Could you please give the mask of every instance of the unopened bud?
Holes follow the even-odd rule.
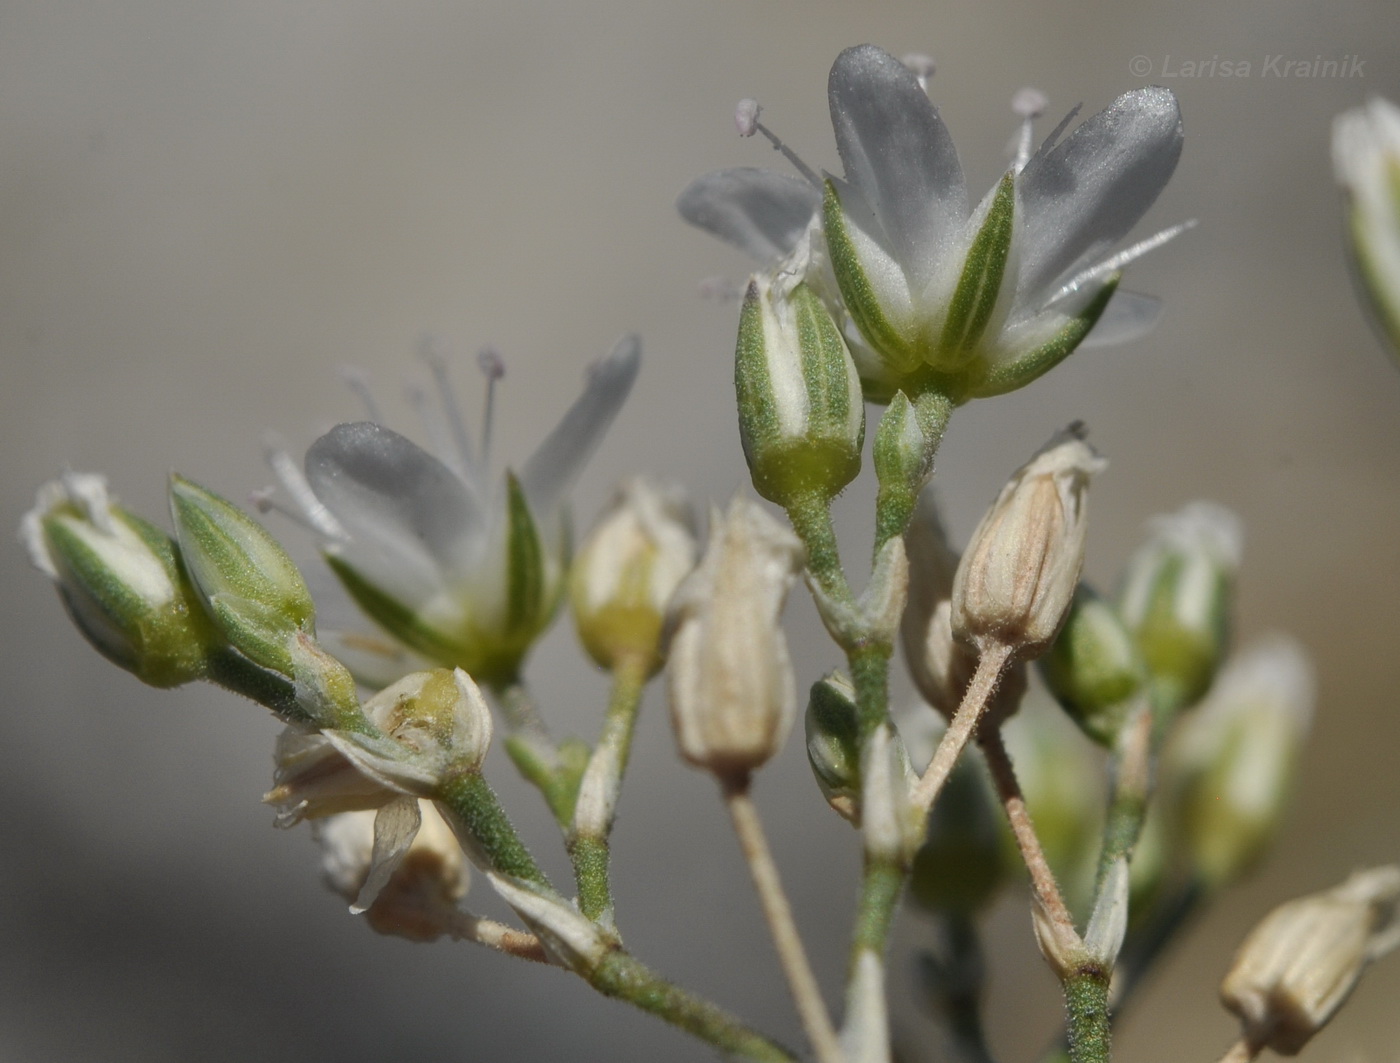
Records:
[[[764,497],[784,507],[809,494],[832,499],[859,473],[864,433],[864,405],[859,376],[836,322],[817,295],[796,274],[780,273],[771,276],[757,275],[750,282],[740,319],[735,368],[741,438],[755,488]]]
[[[1313,673],[1304,652],[1293,642],[1280,637],[1251,649],[1228,662],[1200,710],[1187,718],[1168,751],[1167,773],[1177,779],[1181,831],[1197,875],[1210,887],[1219,887],[1240,877],[1258,860],[1275,833],[1294,780],[1298,757],[1311,720],[1314,697]]]
[[[879,420],[872,450],[872,459],[883,498],[906,498],[912,501],[924,487],[932,471],[932,455],[926,436],[918,423],[915,408],[903,391],[897,391]]]
[[[643,661],[651,673],[663,663],[659,650],[667,603],[682,579],[693,569],[697,551],[689,508],[679,490],[654,487],[638,478],[626,482],[579,552],[571,573],[571,601],[576,628],[585,647],[598,665],[610,669],[627,659]]]
[[[698,567],[681,585],[672,601],[669,676],[670,703],[680,752],[687,762],[721,776],[741,776],[764,764],[785,742],[795,711],[795,682],[784,636],[779,623],[784,600],[803,564],[803,548],[798,538],[752,501],[736,496],[726,513],[712,512],[709,543]]]
[[[1151,537],[1129,561],[1119,599],[1119,613],[1139,644],[1161,707],[1169,711],[1190,707],[1205,694],[1226,652],[1234,576],[1240,562],[1242,531],[1239,519],[1223,506],[1197,501],[1172,514],[1159,516],[1151,523]]]
[[[232,645],[257,664],[292,678],[294,670],[289,643],[299,632],[313,632],[315,611],[307,586],[292,560],[263,527],[231,502],[184,478],[171,476],[170,503],[178,541],[191,576],[211,617]]]
[[[1376,96],[1364,107],[1341,114],[1335,121],[1333,131],[1334,171],[1346,197],[1347,233],[1362,293],[1393,358],[1400,358],[1400,108]]]
[[[1058,435],[1011,479],[976,529],[956,573],[952,601],[952,625],[955,636],[974,642],[981,648],[997,645],[1011,647],[1022,660],[1043,654],[1058,632],[1074,594],[1082,565],[1087,524],[1087,490],[1090,478],[1107,465],[1082,438],[1083,427],[1076,425]]]
[[[1066,712],[1090,738],[1105,746],[1111,746],[1131,711],[1141,703],[1146,686],[1146,670],[1136,643],[1113,607],[1090,588],[1081,583],[1063,627],[1049,651],[1037,664],[1048,688]]]
[[[858,739],[859,726],[855,701],[855,691],[848,678],[839,672],[833,672],[812,685],[805,717],[806,744],[809,762],[822,794],[834,810],[853,824],[860,824],[860,787]]]
[[[910,567],[908,603],[901,622],[901,639],[912,679],[924,700],[948,720],[955,714],[977,669],[978,653],[974,647],[953,637],[951,617],[951,596],[959,559],[948,543],[932,492],[927,490],[921,495],[905,538]],[[983,719],[998,723],[1016,711],[1027,687],[1024,666],[1017,662],[1006,669]]]
[[[75,626],[103,656],[153,687],[172,687],[205,677],[208,655],[225,644],[209,620],[184,568],[177,545],[163,531],[114,504],[103,476],[74,472],[39,489],[35,508],[24,516],[20,534],[33,565],[53,581]]]
[[[1354,988],[1366,966],[1382,952],[1387,929],[1393,927],[1397,902],[1400,898],[1400,867],[1388,866],[1358,872],[1335,888],[1288,902],[1268,914],[1246,938],[1221,986],[1223,1005],[1242,1020],[1244,1039],[1256,1051],[1267,1046],[1282,1055],[1295,1056],[1332,1018]]]

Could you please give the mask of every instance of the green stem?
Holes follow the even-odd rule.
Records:
[[[1129,859],[1140,835],[1151,792],[1151,766],[1154,755],[1152,712],[1144,706],[1131,715],[1119,731],[1111,757],[1110,775],[1112,786],[1105,821],[1096,878],[1096,891],[1101,890],[1111,867],[1119,859]]]
[[[310,725],[313,721],[297,702],[294,685],[283,677],[264,669],[230,648],[211,655],[208,659],[208,680],[220,686],[248,698],[269,709],[286,722]]]
[[[1071,1063],[1109,1063],[1111,1056],[1111,1034],[1108,1002],[1109,992],[1109,976],[1101,970],[1094,968],[1074,972],[1064,981],[1069,1056]]]
[[[795,1063],[798,1058],[794,1053],[745,1025],[717,1006],[663,979],[625,951],[619,949],[608,953],[584,978],[602,994],[624,1001],[652,1014],[708,1043],[728,1055],[757,1063]]]
[[[823,591],[836,600],[849,603],[855,601],[842,568],[837,540],[831,518],[830,508],[831,497],[817,493],[810,493],[798,497],[789,504],[787,513],[794,530],[807,549],[806,567]]]
[[[584,770],[573,805],[567,843],[575,874],[581,910],[586,917],[614,926],[613,903],[609,881],[610,839],[622,782],[627,767],[644,688],[650,671],[647,657],[625,657],[614,666],[612,692],[599,741]]]
[[[901,897],[908,868],[905,864],[886,859],[866,857],[853,934],[853,963],[863,949],[883,957],[894,915]]]
[[[460,828],[459,835],[465,834],[464,843],[475,847],[480,863],[491,870],[549,888],[550,884],[511,823],[494,792],[478,771],[465,771],[447,776],[434,798],[453,824]]]

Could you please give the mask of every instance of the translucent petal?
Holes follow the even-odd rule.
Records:
[[[736,168],[711,172],[698,177],[682,192],[677,201],[677,209],[686,221],[717,236],[765,264],[776,261],[792,252],[820,205],[821,193],[807,182],[770,171],[754,168]]]
[[[949,133],[912,72],[891,55],[869,44],[846,49],[837,59],[830,73],[828,91],[832,122],[847,181],[858,188],[875,213],[895,253],[917,289],[926,286],[949,238],[960,229],[969,212],[963,174]]]
[[[369,422],[338,425],[311,446],[305,460],[307,479],[317,496],[343,525],[352,539],[341,546],[341,556],[365,577],[411,606],[439,592],[445,577],[460,571],[474,556],[484,538],[483,515],[458,477],[440,461],[397,433]]]
[[[373,848],[368,874],[350,910],[358,915],[368,909],[388,883],[412,845],[421,824],[421,815],[417,798],[405,797],[390,803],[381,808],[375,818]]]
[[[561,421],[528,460],[520,472],[520,485],[538,521],[545,522],[593,452],[626,398],[638,372],[640,361],[640,340],[630,334],[621,340],[610,354],[591,369],[584,392],[569,409]]]
[[[1020,297],[1032,303],[1061,276],[1089,260],[1099,258],[1131,229],[1157,198],[1173,172],[1181,151],[1183,133],[1179,108],[1175,96],[1166,88],[1150,87],[1125,93],[1106,109],[1086,121],[1066,139],[1033,157],[1019,176],[1019,189],[1024,206],[1023,255],[1019,289]]]
[[[1083,348],[1103,347],[1127,342],[1145,335],[1153,329],[1162,309],[1161,299],[1148,295],[1118,290],[1110,299],[1101,317],[1079,346]]]

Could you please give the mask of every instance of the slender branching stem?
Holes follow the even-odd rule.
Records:
[[[568,843],[578,888],[580,909],[584,915],[611,927],[615,926],[614,905],[609,882],[610,838],[622,781],[628,763],[636,722],[649,669],[649,661],[640,656],[622,658],[614,668],[612,693],[598,744],[590,756],[579,786]]]
[[[1096,878],[1096,890],[1102,889],[1109,870],[1119,858],[1130,858],[1141,831],[1151,793],[1153,748],[1153,717],[1149,708],[1144,706],[1130,716],[1118,735],[1112,754],[1111,765],[1112,786],[1106,816]]]
[[[1242,1037],[1220,1058],[1219,1063],[1251,1063],[1262,1051],[1263,1046],[1254,1043],[1246,1037]]]
[[[969,741],[974,734],[1005,670],[1012,658],[1012,647],[991,643],[981,653],[976,671],[948,728],[945,732],[927,768],[910,795],[914,805],[926,812],[930,809]]]
[[[1108,972],[1095,968],[1089,968],[1069,974],[1063,982],[1066,1009],[1068,1050],[1071,1063],[1109,1063],[1111,1056],[1111,1029],[1108,1002],[1110,978]]]
[[[841,602],[853,602],[854,598],[842,566],[837,540],[831,518],[830,506],[832,499],[827,495],[813,492],[795,499],[785,509],[794,530],[806,548],[806,567],[817,584],[830,597]]]
[[[548,964],[553,963],[536,935],[510,927],[497,921],[477,916],[467,912],[460,912],[449,930],[455,939],[474,942],[503,953],[534,962]]]
[[[1005,811],[1017,845],[1031,878],[1032,889],[1042,909],[1052,922],[1077,937],[1073,922],[1054,875],[1044,854],[999,729],[987,728],[978,736],[996,789]]]
[[[757,811],[750,794],[751,777],[745,774],[722,779],[722,790],[740,845],[749,868],[805,1033],[820,1063],[841,1063],[843,1058],[836,1034],[797,928]]]

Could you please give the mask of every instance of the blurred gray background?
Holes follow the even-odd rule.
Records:
[[[1089,575],[1109,583],[1151,514],[1203,496],[1234,506],[1248,522],[1240,634],[1286,628],[1314,651],[1321,703],[1289,827],[1260,876],[1228,894],[1173,955],[1121,1032],[1122,1060],[1213,1060],[1235,1035],[1214,990],[1240,934],[1274,903],[1400,854],[1400,548],[1400,379],[1360,317],[1346,276],[1328,150],[1332,115],[1374,94],[1400,96],[1400,13],[1384,0],[866,3],[595,0],[571,3],[10,0],[0,5],[0,526],[14,529],[39,483],[66,467],[104,470],[132,508],[161,516],[165,473],[176,469],[236,498],[268,482],[259,436],[275,427],[298,448],[360,408],[335,377],[342,363],[367,369],[400,428],[411,423],[400,395],[421,332],[438,333],[460,354],[463,398],[474,411],[480,393],[469,356],[491,342],[507,357],[496,453],[519,458],[575,395],[585,365],[630,329],[643,334],[647,359],[634,396],[575,493],[579,524],[590,522],[618,477],[636,471],[683,480],[696,499],[723,499],[746,481],[730,404],[734,307],[698,296],[701,278],[746,272],[740,256],[677,220],[672,199],[693,174],[722,165],[780,163],[762,144],[733,136],[730,109],[745,94],[814,166],[835,166],[824,83],[836,52],[862,40],[938,59],[934,92],[975,187],[997,176],[1013,126],[1009,96],[1028,83],[1050,95],[1052,117],[1083,100],[1088,114],[1144,81],[1179,93],[1188,138],[1178,173],[1141,232],[1194,216],[1200,228],[1132,268],[1129,285],[1167,300],[1155,334],[1129,347],[1083,352],[1025,392],[958,412],[939,465],[950,521],[963,537],[1004,479],[1054,428],[1083,417],[1112,467],[1095,485]],[[152,692],[90,653],[15,545],[2,552],[4,710],[0,724],[0,1059],[7,1061],[709,1059],[707,1050],[569,979],[464,945],[415,946],[374,936],[321,887],[308,832],[277,833],[258,798],[269,782],[274,722],[259,709],[208,688]],[[639,955],[796,1042],[797,1026],[712,783],[676,761],[661,697],[651,692],[615,840],[621,924]],[[821,803],[796,740],[756,789],[824,985],[837,996],[856,877],[855,837]],[[1029,1060],[1057,1019],[1058,1002],[1017,895],[994,915],[993,1041],[1005,1060]],[[1400,960],[1378,967],[1306,1059],[1395,1061]],[[558,728],[594,735],[606,688],[561,624],[537,651],[533,681]],[[801,594],[789,611],[801,684],[838,661]],[[491,762],[510,809],[542,850],[558,852],[538,799]],[[1268,56],[1362,60],[1360,76],[1328,80],[1264,75]],[[900,1031],[937,1051],[900,952],[893,995]],[[856,491],[841,511],[853,558],[864,555],[869,494]],[[1186,61],[1249,61],[1250,77],[1181,76]],[[309,538],[275,519],[272,528],[310,562]]]

